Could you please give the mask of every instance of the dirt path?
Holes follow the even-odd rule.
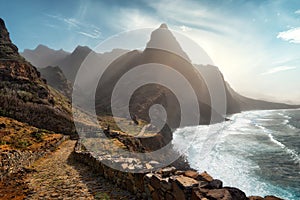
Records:
[[[58,150],[52,153],[45,158],[39,159],[32,167],[37,171],[28,175],[26,181],[31,192],[29,194],[25,199],[67,199],[74,200],[105,199],[135,199],[133,195],[124,190],[117,188],[106,180],[101,176],[92,172],[87,166],[74,160],[70,155],[75,145],[75,141],[68,140],[63,143]]]

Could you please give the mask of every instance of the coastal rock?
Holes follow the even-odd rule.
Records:
[[[169,176],[176,171],[176,168],[174,167],[166,167],[168,168],[164,168],[159,171],[162,175],[162,177],[165,177]]]
[[[265,198],[258,196],[251,196],[247,198],[249,198],[249,200],[263,200]]]
[[[231,195],[233,200],[247,200],[247,198],[244,192],[237,188],[229,187],[224,187],[224,189],[226,189]]]
[[[179,185],[179,187],[185,190],[192,189],[190,188],[198,186],[199,182],[194,179],[180,175],[180,176],[177,177],[175,182]]]
[[[199,173],[197,171],[187,170],[189,171],[185,171],[184,174],[185,176],[195,179],[199,176]]]
[[[205,187],[204,185],[204,188],[213,189],[221,189],[223,186],[223,184],[221,180],[215,179],[213,180],[210,182],[209,181]]]
[[[200,200],[204,198],[203,192],[202,194],[198,188],[193,188],[191,199],[192,200]]]
[[[212,189],[211,191],[210,189],[206,195],[209,198],[207,199],[220,200],[240,200],[238,199],[233,198],[228,190],[224,189]]]
[[[213,181],[213,179],[205,170],[203,173],[199,174],[199,177],[198,175],[197,180],[206,181],[211,182],[209,181]]]

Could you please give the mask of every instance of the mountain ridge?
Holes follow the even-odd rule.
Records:
[[[250,97],[246,97],[242,95],[240,95],[232,89],[230,85],[225,81],[221,71],[215,66],[203,66],[199,69],[202,69],[201,73],[211,74],[213,74],[208,76],[217,76],[221,75],[221,79],[223,80],[226,91],[227,99],[227,105],[228,113],[234,113],[242,111],[250,110],[263,109],[279,109],[294,108],[298,108],[300,105],[294,105],[282,103],[275,103],[268,101],[264,100],[254,99]],[[150,51],[156,47],[162,44],[166,44],[171,43],[175,41],[175,45],[177,50],[172,52],[189,61],[191,60],[188,57],[177,42],[176,39],[169,30],[166,24],[162,24],[159,28],[153,31],[144,51]],[[68,55],[70,57],[71,55],[75,57],[76,53],[77,54],[81,55],[79,60],[75,61],[71,58],[67,58],[70,62],[64,61],[63,66],[59,66],[69,81],[74,82],[77,70],[78,70],[81,64],[88,54],[91,52],[95,53],[90,48],[86,47],[78,46],[73,52]],[[153,42],[153,38],[158,38],[160,34],[171,36],[171,39],[163,40],[157,40],[161,42]],[[102,56],[108,53],[103,53]],[[171,48],[166,47],[167,50]],[[213,82],[214,77],[211,78]]]

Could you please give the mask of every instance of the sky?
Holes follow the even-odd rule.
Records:
[[[71,52],[78,45],[88,46],[92,48],[108,38],[121,32],[141,28],[156,28],[162,23],[167,23],[169,28],[179,32],[190,38],[203,48],[222,72],[225,78],[236,91],[249,97],[274,101],[300,104],[300,0],[216,0],[125,0],[121,1],[113,0],[66,0],[62,1],[56,0],[49,1],[31,0],[26,1],[20,0],[0,0],[0,17],[4,19],[9,30],[12,41],[17,45],[20,51],[27,49],[33,49],[40,43],[54,49],[63,49]]]

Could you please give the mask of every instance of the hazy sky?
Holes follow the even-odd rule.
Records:
[[[0,0],[0,16],[5,20],[13,41],[21,51],[26,48],[33,49],[39,44],[44,44],[55,49],[62,48],[70,52],[78,45],[86,45],[92,48],[107,38],[122,31],[147,27],[157,27],[163,22],[167,23],[170,28],[181,32],[197,42],[209,55],[224,74],[226,80],[239,92],[247,96],[279,101],[300,103],[300,0],[254,0],[250,1],[236,0],[211,1],[191,0],[133,0],[123,1],[111,0],[107,1],[85,0],[68,0],[62,1],[54,0],[50,1],[30,0],[26,1]]]

